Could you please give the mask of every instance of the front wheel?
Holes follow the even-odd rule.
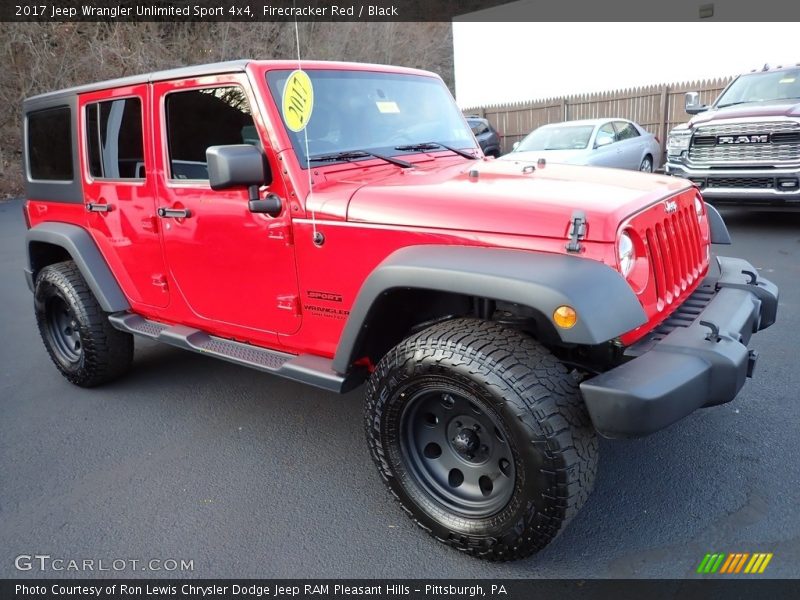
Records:
[[[574,379],[547,350],[528,336],[493,323],[471,319],[458,319],[439,324],[401,342],[382,359],[368,382],[365,413],[367,440],[374,460],[389,489],[419,526],[441,541],[470,554],[490,560],[515,560],[529,555],[548,545],[578,511],[592,490],[597,460],[597,441]]]

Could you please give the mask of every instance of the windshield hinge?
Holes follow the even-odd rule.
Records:
[[[566,250],[569,252],[581,252],[582,248],[580,241],[585,238],[587,223],[584,211],[577,210],[572,213],[570,221],[569,238],[570,241],[566,244]]]

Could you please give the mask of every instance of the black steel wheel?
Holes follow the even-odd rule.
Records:
[[[34,293],[34,303],[37,325],[46,348],[53,362],[66,379],[79,386],[90,387],[113,380],[127,371],[132,363],[133,353],[133,340],[131,335],[114,329],[108,321],[108,316],[101,308],[74,262],[68,261],[46,266],[37,275]]]
[[[492,322],[470,319],[456,319],[433,326],[401,342],[381,359],[368,381],[365,408],[366,436],[374,462],[392,494],[420,527],[442,542],[477,557],[500,561],[519,559],[538,551],[555,538],[587,499],[593,485],[597,459],[597,440],[574,378],[550,352],[527,335]]]
[[[83,353],[81,344],[80,331],[77,319],[72,310],[62,296],[52,296],[45,303],[45,313],[46,333],[51,342],[54,352],[60,361],[69,364],[76,364],[80,362]]]
[[[401,417],[401,451],[417,484],[453,512],[471,517],[485,517],[496,513],[506,505],[512,496],[515,478],[514,462],[508,435],[498,417],[491,414],[491,409],[468,390],[443,377],[431,377],[418,380],[402,393],[412,394]]]

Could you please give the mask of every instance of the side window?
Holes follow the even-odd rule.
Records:
[[[70,108],[65,106],[33,112],[27,115],[27,138],[29,174],[31,180],[71,181],[73,177],[71,114]]]
[[[89,172],[94,178],[117,179],[140,179],[144,177],[144,159],[141,102],[139,98],[122,99],[88,104],[85,110],[86,138]]]
[[[171,179],[183,180],[187,179],[198,180],[208,179],[206,159],[206,150],[209,146],[246,143],[259,144],[257,132],[244,91],[240,87],[229,86],[170,93],[166,98],[166,120]]]
[[[639,132],[633,124],[628,122],[621,121],[617,121],[615,124],[617,131],[618,140],[624,140],[634,138],[640,136]]]
[[[595,146],[598,147],[616,141],[616,134],[612,123],[606,123],[599,129],[596,137]]]
[[[475,136],[481,135],[487,133],[489,129],[487,123],[479,120],[480,121],[475,121],[471,123],[471,128]]]

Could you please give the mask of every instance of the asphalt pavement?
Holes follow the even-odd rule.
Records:
[[[756,336],[751,345],[761,353],[755,376],[733,403],[704,410],[648,438],[631,441],[602,440],[596,489],[581,513],[548,548],[528,560],[504,564],[483,563],[441,545],[416,528],[390,498],[369,458],[362,432],[362,389],[339,396],[177,349],[137,339],[135,367],[127,377],[111,385],[88,391],[69,385],[50,363],[35,327],[31,296],[22,276],[24,227],[19,200],[0,204],[0,577],[85,576],[93,572],[16,570],[15,559],[21,555],[50,555],[51,559],[104,561],[160,559],[161,571],[122,570],[120,576],[480,578],[529,577],[690,577],[707,552],[774,552],[765,576],[796,577],[800,572],[800,404],[798,400],[800,336],[800,213],[726,212],[735,245],[717,248],[719,253],[746,258],[782,288],[778,324]],[[170,560],[192,560],[193,571],[166,571]]]

